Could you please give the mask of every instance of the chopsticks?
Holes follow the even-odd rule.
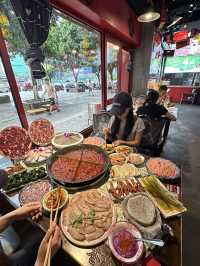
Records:
[[[49,227],[51,227],[52,223],[53,215],[53,197],[51,194],[51,206],[50,219]]]
[[[50,220],[49,227],[50,229],[52,225],[53,213],[53,196],[51,199],[51,207]],[[50,266],[51,262],[51,248],[49,250],[48,262],[48,266]],[[51,247],[51,242],[50,241],[50,245]]]
[[[57,221],[58,211],[61,199],[61,196],[59,192],[59,188],[58,189],[58,193],[59,193],[58,198],[56,210],[54,218],[54,221],[53,219],[53,198],[52,198],[51,202],[51,206],[50,221],[49,226],[51,229],[52,223],[53,220],[55,224],[56,222],[57,224]],[[47,250],[44,263],[44,266],[50,266],[51,262],[51,248],[52,236],[51,236],[48,243]]]

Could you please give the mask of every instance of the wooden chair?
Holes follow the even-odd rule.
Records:
[[[145,126],[145,128],[142,141],[139,147],[138,146],[138,151],[151,156],[159,156],[163,150],[163,148],[166,142],[168,135],[170,124],[170,120],[162,117],[160,118],[150,118],[147,116],[139,116],[143,119]]]
[[[111,114],[110,113],[106,111],[104,111],[94,114],[93,115],[93,130],[92,135],[98,136],[101,137],[105,138],[104,137],[103,128],[108,126],[109,121],[111,117]]]

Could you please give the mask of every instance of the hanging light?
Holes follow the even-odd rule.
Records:
[[[168,26],[166,27],[169,28],[173,26],[179,22],[179,21],[183,19],[183,17],[179,16],[175,18],[172,23]]]
[[[154,7],[152,0],[150,0],[149,5],[149,6],[144,13],[140,15],[137,19],[139,22],[146,23],[154,21],[158,19],[159,17],[160,19],[160,13],[157,12]]]

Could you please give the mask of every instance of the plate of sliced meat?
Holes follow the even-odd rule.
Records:
[[[8,157],[13,160],[17,160],[22,159],[24,158],[31,148],[32,143],[27,131],[24,129],[20,127],[16,126],[12,126],[4,129],[0,131],[0,151],[4,156]]]
[[[49,146],[45,147],[40,147],[30,150],[24,162],[27,166],[33,166],[37,165],[42,164],[50,157],[53,152],[53,150],[52,146]]]
[[[26,171],[26,167],[23,165],[21,164],[23,163],[17,163],[13,165],[8,167],[5,169],[8,175],[18,174],[23,172]]]
[[[111,226],[115,223],[116,219],[115,210],[114,205],[111,199],[103,193],[96,189],[93,189],[82,192],[76,193],[72,198],[66,208],[62,211],[61,216],[61,227],[64,234],[67,238],[70,241],[74,244],[83,247],[87,247],[96,245],[104,241],[108,236]]]
[[[27,203],[38,201],[40,202],[45,194],[50,191],[52,187],[49,181],[47,180],[40,180],[42,181],[38,181],[27,184],[20,192],[19,195],[19,200],[21,205],[23,205]]]
[[[49,120],[45,119],[37,119],[32,122],[29,128],[29,134],[32,141],[32,142],[36,144],[36,145],[43,146],[49,145],[54,137],[55,133],[54,132],[54,128],[52,124]]]
[[[103,146],[101,145],[105,144],[105,140],[102,138],[94,136],[95,137],[88,137],[83,140],[84,145],[85,144],[89,144],[99,146]]]
[[[51,156],[47,163],[48,167],[48,174],[49,176],[63,185],[71,185],[69,186],[78,185],[85,185],[95,181],[103,175],[108,168],[110,161],[108,155],[100,148],[96,146],[87,144],[81,144],[74,146],[68,147],[61,150],[58,150],[55,154]]]
[[[113,199],[118,199],[116,200],[122,199],[131,194],[144,191],[144,189],[138,181],[134,178],[126,178],[119,180],[115,180],[113,179],[107,182],[106,184],[108,192],[112,195]]]
[[[156,157],[158,158],[150,158],[147,162],[146,164],[147,168],[151,174],[156,175],[160,178],[167,179],[174,179],[179,177],[180,175],[180,169],[172,162],[168,160],[162,158]]]

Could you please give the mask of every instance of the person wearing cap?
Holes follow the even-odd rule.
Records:
[[[156,118],[165,117],[169,119],[169,120],[176,121],[176,118],[162,105],[157,104],[157,102],[159,97],[159,93],[157,91],[153,90],[149,90],[147,94],[147,97],[145,102],[142,107],[139,107],[137,111],[137,115],[140,116],[147,116],[150,118]]]
[[[144,124],[141,118],[138,118],[134,115],[133,110],[133,105],[132,98],[128,93],[124,92],[120,92],[114,96],[113,101],[112,107],[110,111],[112,115],[112,116],[109,123],[108,128],[104,128],[104,133],[106,138],[108,142],[113,143],[114,146],[122,145],[139,146],[142,138],[143,132],[145,128]]]

